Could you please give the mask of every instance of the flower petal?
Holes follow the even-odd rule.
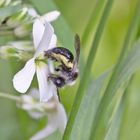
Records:
[[[17,73],[15,75],[13,79],[13,85],[16,90],[21,93],[25,93],[28,89],[30,85],[32,80],[35,73],[35,69],[34,58],[33,58],[29,60],[28,60],[25,65],[24,68]]]
[[[33,25],[33,34],[32,32],[33,36],[34,47],[37,48],[42,38],[45,28],[44,24],[47,22],[50,22],[56,20],[60,14],[60,12],[58,11],[54,11],[50,12],[39,18],[35,20],[34,24]],[[37,14],[37,13],[33,15],[39,16]],[[31,11],[32,13],[32,8]],[[29,10],[28,12],[30,12]]]
[[[66,113],[62,104],[58,103],[56,107],[56,109],[54,113],[53,110],[50,114],[49,111],[47,115],[48,115],[48,126],[50,124],[54,127],[52,128],[56,128],[59,129],[62,134],[63,134],[64,131],[66,126],[67,120],[67,118]]]
[[[52,11],[42,16],[41,19],[45,19],[47,22],[51,22],[55,20],[59,17],[60,13],[59,11],[55,10],[56,11]]]
[[[25,110],[30,110],[34,109],[33,100],[34,99],[30,96],[25,94],[21,96],[20,95],[21,100],[21,104],[20,102],[19,107],[20,107]]]
[[[53,91],[50,90],[50,86],[49,82],[47,78],[48,74],[48,68],[45,63],[41,62],[40,61],[41,65],[40,63],[38,67],[37,65],[37,76],[39,88],[40,96],[40,101],[43,102],[47,102],[53,95]]]
[[[55,103],[55,107],[51,109],[53,110],[49,111],[51,112],[47,112],[48,120],[48,122],[45,128],[40,131],[29,140],[39,140],[47,137],[58,129],[60,129],[61,133],[63,133],[65,129],[67,121],[67,118],[63,105],[59,103],[58,98],[57,96],[53,96],[50,101],[46,103],[46,106],[52,102],[53,103]]]
[[[27,111],[30,117],[34,119],[39,119],[45,116],[45,113],[40,112],[34,109],[35,110],[31,110]]]
[[[58,125],[59,126],[57,126],[61,133],[63,134],[64,131],[66,127],[67,121],[67,116],[64,108],[62,104],[60,103],[58,103],[57,108],[57,114],[53,117],[55,117],[55,120]]]
[[[37,14],[37,11],[33,8],[32,7],[28,8],[28,14],[32,17],[34,18],[40,15]]]
[[[57,37],[54,33],[51,39],[50,43],[47,49],[45,50],[51,49],[55,47],[56,47],[57,41]]]
[[[41,118],[45,116],[45,114],[42,110],[44,109],[42,108],[41,107],[39,101],[39,90],[35,88],[32,88],[28,94],[29,95],[24,95],[20,96],[21,98],[21,102],[17,104],[18,106],[19,107],[23,109],[28,112],[28,113],[33,119],[37,119]]]
[[[36,100],[39,101],[39,90],[37,88],[33,88],[29,91],[28,95],[29,93],[29,97],[30,96]]]
[[[33,24],[33,33],[32,31],[33,36],[33,40],[35,49],[37,49],[38,46],[42,38],[45,28],[45,27],[41,21],[40,19],[36,19],[34,23]]]
[[[67,116],[64,108],[62,104],[60,103],[57,95],[53,95],[53,97],[49,100],[50,101],[46,103],[46,107],[47,106],[52,103],[55,104],[55,107],[52,108],[51,112],[49,112],[47,113],[48,119],[48,125],[54,126],[52,127],[55,128],[59,129],[61,133],[63,133],[65,129],[67,121]]]
[[[46,22],[45,23],[45,29],[43,35],[43,36],[36,51],[35,56],[36,57],[41,53],[46,50],[47,50],[47,47],[49,47],[52,37],[54,33],[54,30],[50,23]]]

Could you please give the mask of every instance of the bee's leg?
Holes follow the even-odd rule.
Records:
[[[57,93],[59,102],[61,102],[61,100],[58,88],[57,89]]]

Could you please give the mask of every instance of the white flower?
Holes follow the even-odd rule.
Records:
[[[20,107],[28,112],[30,116],[36,119],[40,117],[42,117],[46,115],[48,118],[48,122],[45,128],[33,136],[30,140],[39,140],[44,138],[48,136],[54,132],[58,129],[59,129],[61,133],[63,133],[65,129],[67,121],[67,118],[66,113],[63,106],[59,101],[57,96],[55,94],[48,102],[40,103],[37,101],[39,100],[38,93],[39,91],[37,89],[33,89],[29,94],[30,95],[25,95],[21,96],[22,98],[22,103]],[[52,92],[57,92],[56,89],[52,88],[51,87]]]
[[[56,46],[56,43],[57,39],[55,33],[54,35],[54,30],[50,23],[43,18],[45,20],[41,20],[37,18],[34,23],[33,26],[33,39],[35,50],[35,52],[34,57],[27,61],[23,69],[21,70],[14,76],[13,81],[14,88],[19,92],[21,93],[25,93],[28,89],[29,88],[35,73],[36,71],[37,75],[38,82],[40,94],[40,101],[43,102],[48,101],[53,95],[53,93],[49,91],[50,86],[52,83],[48,81],[48,80],[47,76],[49,71],[49,67],[42,61],[39,60],[41,56],[44,52],[45,51]],[[53,18],[54,19],[56,19],[58,15],[57,14],[55,18]],[[52,17],[50,15],[50,20]]]
[[[28,15],[29,15],[34,18],[38,18],[37,17],[44,21],[45,20],[49,22],[51,22],[57,19],[57,18],[60,14],[60,12],[56,10],[55,10],[43,15],[44,16],[40,16],[34,8],[30,7],[29,9],[28,7]]]

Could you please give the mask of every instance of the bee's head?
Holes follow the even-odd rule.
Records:
[[[79,74],[77,70],[76,72],[73,72],[69,73],[69,75],[66,81],[67,84],[69,85],[73,85],[78,77]]]
[[[51,76],[53,77],[49,77],[55,85],[56,87],[60,88],[64,86],[65,84],[65,79],[64,78],[59,76],[55,77]]]
[[[77,71],[73,73],[72,76],[72,80],[76,80],[78,78],[79,72]]]

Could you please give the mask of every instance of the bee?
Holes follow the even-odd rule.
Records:
[[[60,64],[56,67],[55,68],[55,73],[50,73],[48,77],[56,86],[57,88],[61,88],[65,86],[66,85],[72,85],[74,83],[78,76],[79,72],[78,68],[77,68],[79,60],[80,54],[80,39],[78,35],[76,33],[75,38],[75,50],[76,54],[75,55],[75,59],[74,57],[70,50],[66,49],[68,48],[58,47],[45,51],[45,57],[54,61],[58,62]]]

